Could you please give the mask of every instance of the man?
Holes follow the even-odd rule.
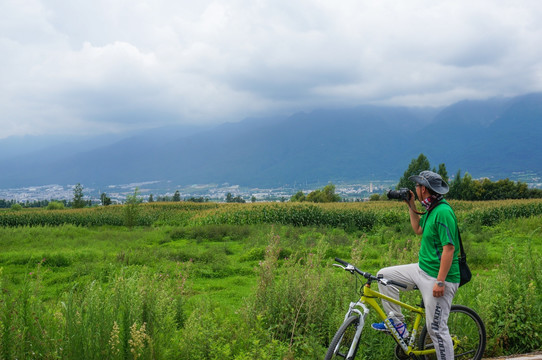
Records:
[[[443,197],[450,189],[441,176],[431,171],[423,171],[419,174],[408,178],[416,183],[416,195],[427,211],[423,214],[416,211],[414,195],[411,190],[408,202],[411,225],[415,233],[422,236],[418,263],[384,268],[379,272],[384,278],[397,281],[407,285],[407,291],[417,286],[421,292],[426,310],[426,325],[437,351],[438,360],[454,359],[453,343],[447,326],[447,322],[453,297],[459,286],[460,278],[458,258],[460,250],[456,215],[448,203]],[[386,313],[393,312],[395,318],[394,325],[399,333],[404,338],[409,337],[399,305],[383,301],[383,307]],[[399,300],[399,289],[393,286],[378,285],[381,293]],[[388,331],[382,322],[371,325],[375,330]]]

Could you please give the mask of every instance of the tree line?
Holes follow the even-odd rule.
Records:
[[[453,180],[450,180],[444,163],[439,164],[438,169],[434,167],[432,169],[429,161],[426,156],[422,153],[417,158],[413,159],[399,181],[396,188],[408,188],[414,191],[415,184],[407,178],[413,175],[416,175],[425,170],[431,170],[439,174],[449,184],[450,188],[449,193],[444,196],[449,199],[475,201],[490,200],[519,199],[542,198],[542,189],[529,188],[526,183],[518,181],[513,181],[507,178],[499,180],[493,182],[487,178],[479,179],[473,179],[469,172],[461,176],[461,170],[458,170]]]

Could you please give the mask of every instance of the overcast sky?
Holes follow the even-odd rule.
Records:
[[[456,0],[452,1],[418,0],[224,0],[0,0],[0,138],[26,134],[97,133],[184,123],[216,123],[241,120],[245,117],[284,114],[316,108],[368,104],[431,106],[447,105],[460,100],[516,95],[542,90],[542,0]]]

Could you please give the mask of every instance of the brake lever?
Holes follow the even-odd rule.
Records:
[[[354,274],[355,270],[355,268],[354,266],[350,264],[347,266],[346,267],[342,265],[338,264],[333,264],[333,266],[339,267],[346,271],[348,271],[353,274]]]
[[[353,273],[355,271],[355,267],[352,265],[350,264],[344,269]]]

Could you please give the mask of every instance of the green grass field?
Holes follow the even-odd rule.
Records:
[[[356,297],[354,278],[331,266],[335,256],[352,261],[364,270],[374,273],[385,266],[416,261],[420,238],[412,233],[404,205],[393,202],[368,204],[295,205],[287,204],[218,204],[162,203],[139,206],[135,227],[125,227],[126,215],[122,206],[76,210],[0,210],[0,359],[255,359],[322,359],[328,343],[341,322],[348,303]],[[451,203],[457,211],[470,265],[474,275],[473,281],[460,289],[454,302],[473,307],[484,318],[488,331],[487,356],[542,349],[542,263],[542,200]],[[359,359],[393,359],[393,350],[390,338],[367,330]],[[405,299],[415,302],[418,294],[409,294]]]

